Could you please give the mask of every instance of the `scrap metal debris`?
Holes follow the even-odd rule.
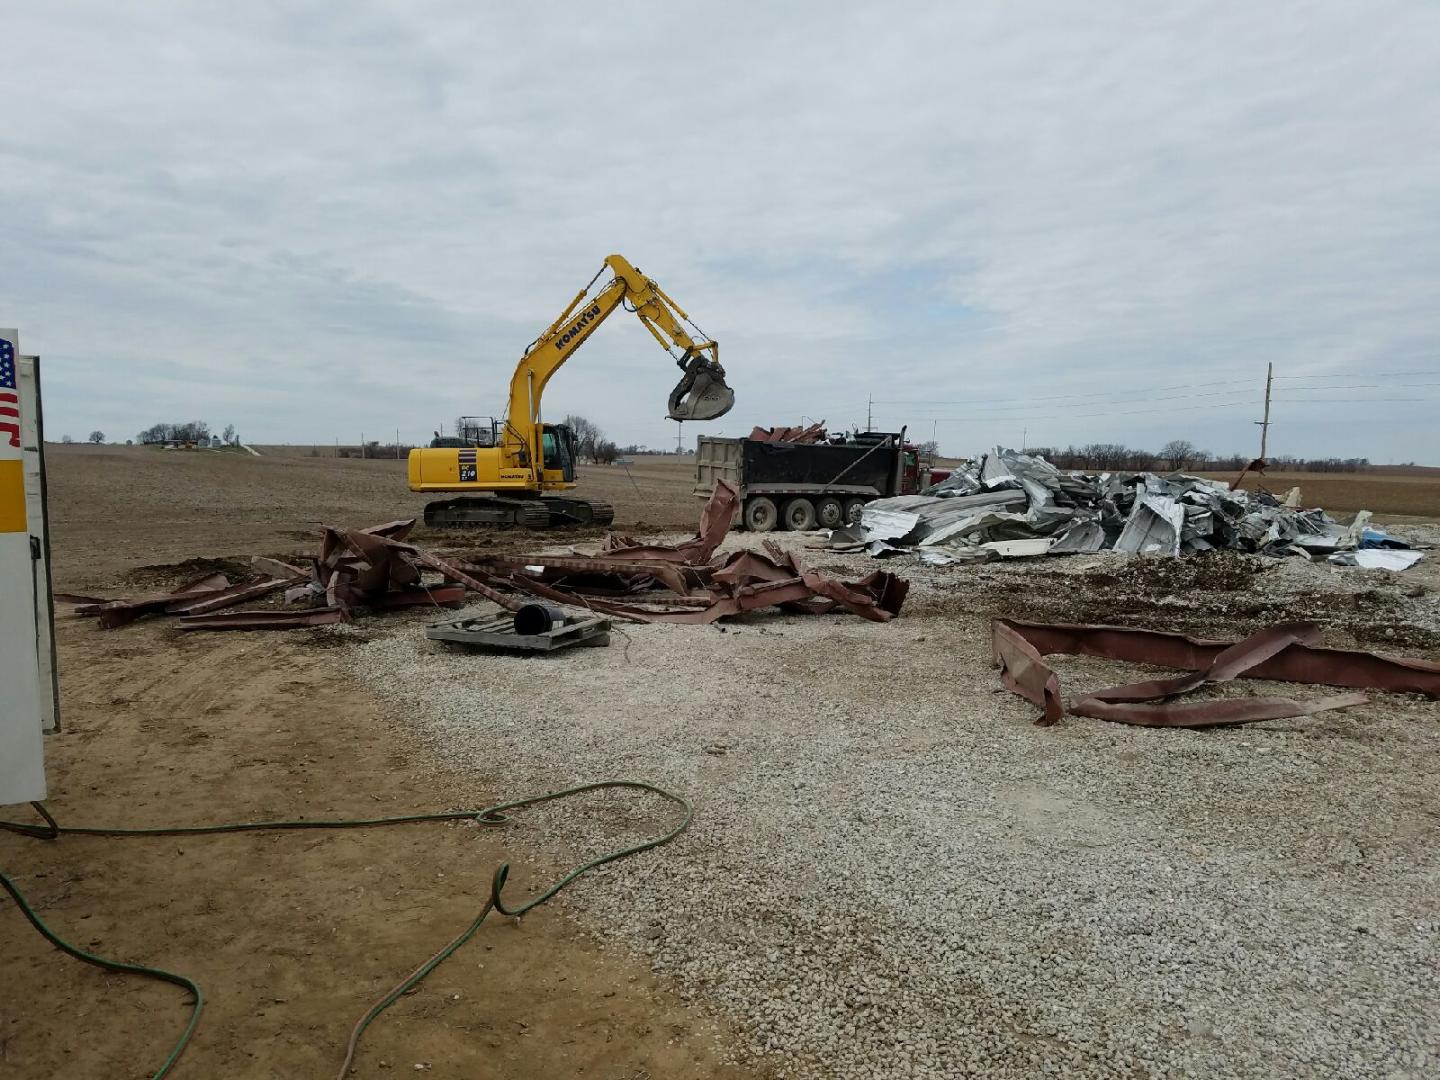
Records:
[[[808,444],[826,442],[829,436],[824,421],[822,420],[808,426],[783,426],[771,428],[754,427],[748,438],[753,441],[768,442],[782,442]]]
[[[816,615],[842,610],[873,621],[888,621],[900,612],[909,583],[886,572],[874,572],[854,582],[843,582],[802,566],[795,556],[767,540],[764,553],[744,549],[719,558],[713,555],[733,522],[740,495],[733,483],[720,479],[703,511],[698,536],[678,545],[642,545],[627,537],[610,537],[597,555],[581,557],[527,556],[491,556],[457,566],[494,590],[517,589],[558,603],[581,607],[633,621],[703,624],[764,607],[779,606],[788,611]]]
[[[830,546],[843,550],[865,550],[874,556],[909,550],[936,564],[1049,554],[1087,553],[1113,549],[1130,553],[1177,555],[1221,549],[1274,555],[1297,554],[1318,558],[1363,547],[1369,514],[1363,511],[1350,526],[1341,525],[1319,509],[1300,509],[1268,494],[1231,489],[1222,483],[1184,474],[1120,473],[1084,474],[1064,472],[1040,456],[998,448],[975,464],[954,470],[948,478],[923,493],[867,503],[859,526],[834,531]]]
[[[410,606],[459,606],[465,601],[465,584],[425,583],[421,580],[425,554],[402,540],[414,526],[414,518],[358,530],[322,527],[319,549],[308,570],[280,560],[254,556],[250,565],[261,574],[256,580],[234,585],[223,574],[210,574],[186,583],[170,593],[110,601],[60,594],[57,600],[84,601],[75,608],[76,615],[97,615],[101,628],[114,629],[149,613],[180,615],[179,626],[186,630],[284,629],[349,621],[357,606],[381,611]],[[233,610],[236,606],[284,591],[285,607]]]
[[[874,621],[887,621],[900,612],[909,583],[882,571],[848,583],[803,567],[794,556],[768,541],[765,552],[739,551],[718,558],[715,553],[734,521],[740,493],[731,482],[720,480],[703,510],[698,535],[677,545],[647,544],[612,533],[596,555],[493,555],[465,560],[431,552],[406,541],[415,519],[395,521],[365,529],[322,527],[319,548],[308,570],[283,560],[255,557],[250,564],[261,573],[256,580],[235,585],[218,573],[187,583],[171,593],[113,601],[81,596],[57,597],[79,603],[77,614],[100,616],[102,626],[110,629],[155,611],[178,615],[184,630],[272,629],[312,626],[350,620],[357,609],[380,611],[413,606],[461,607],[470,591],[513,613],[535,598],[639,622],[707,623],[770,605],[809,615],[844,610]],[[232,611],[239,604],[283,591],[286,606]],[[425,572],[437,572],[444,581],[423,581]]]
[[[1145,726],[1200,727],[1237,724],[1299,716],[1362,704],[1368,699],[1358,694],[1335,695],[1305,702],[1280,696],[1173,703],[1170,699],[1203,687],[1244,677],[1290,682],[1417,693],[1440,699],[1440,663],[1314,645],[1320,629],[1313,623],[1282,623],[1235,642],[1204,640],[1176,633],[1113,626],[1035,623],[1010,619],[992,620],[992,651],[1006,688],[1043,708],[1037,725],[1054,725],[1066,713]],[[1056,673],[1043,660],[1044,655],[1076,654],[1183,669],[1191,673],[1171,679],[1158,679],[1099,690],[1065,702]]]

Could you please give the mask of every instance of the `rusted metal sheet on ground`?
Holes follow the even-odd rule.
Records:
[[[702,512],[699,532],[696,537],[678,545],[646,545],[602,548],[600,557],[607,559],[676,562],[699,565],[707,562],[724,539],[732,525],[740,500],[738,488],[731,482],[722,478],[718,480]]]
[[[304,568],[273,558],[258,556],[251,556],[250,563],[252,569],[273,578],[295,578],[308,576],[309,571]]]
[[[266,609],[246,611],[224,611],[201,615],[186,616],[179,619],[179,626],[185,630],[265,630],[320,626],[349,621],[349,615],[345,608],[328,606],[297,611],[278,609]]]
[[[103,629],[115,629],[135,621],[145,615],[165,611],[171,603],[183,598],[195,601],[216,597],[231,586],[225,574],[211,572],[192,578],[170,592],[134,598],[125,598],[78,606],[74,613],[84,616],[98,616],[98,624]]]
[[[788,606],[808,614],[824,614],[839,608],[873,621],[888,621],[899,612],[909,585],[886,572],[876,572],[857,582],[842,582],[814,572],[792,577],[772,576],[773,566],[754,553],[748,553],[761,561],[765,577],[757,566],[755,573],[716,584],[727,589],[702,608],[691,610],[675,610],[671,600],[661,601],[671,607],[658,608],[591,600],[586,604],[595,610],[639,621],[687,624],[705,624],[768,606]],[[563,598],[563,592],[551,589],[552,593]]]
[[[444,584],[378,593],[366,599],[366,605],[379,610],[389,610],[398,608],[432,606],[458,607],[465,603],[466,587],[462,584]]]
[[[676,594],[685,595],[703,585],[701,576],[691,568],[664,561],[647,562],[627,559],[611,560],[604,557],[492,555],[470,560],[469,566],[492,568],[503,567],[509,572],[524,571],[531,567],[539,567],[570,574],[614,575],[621,577],[654,579]]]
[[[244,585],[234,586],[216,593],[203,595],[196,599],[174,598],[165,608],[166,613],[185,616],[205,614],[265,596],[297,583],[300,578],[277,578]]]
[[[1068,704],[1070,713],[1147,726],[1200,727],[1299,716],[1363,703],[1363,695],[1341,695],[1305,702],[1280,697],[1156,704],[1199,687],[1240,677],[1440,696],[1440,663],[1314,645],[1319,629],[1311,623],[1278,624],[1238,642],[1212,641],[1169,632],[1099,625],[1029,623],[1022,620],[992,620],[992,649],[1005,686],[1043,708],[1038,724],[1055,724],[1066,712],[1058,677],[1042,657],[1059,652],[1179,668],[1192,674],[1114,687],[1077,698]]]

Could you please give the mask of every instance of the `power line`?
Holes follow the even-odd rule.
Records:
[[[1376,372],[1368,371],[1360,373],[1372,377],[1407,377],[1440,375],[1440,369],[1418,371],[1396,372]],[[1347,378],[1354,377],[1357,373],[1352,371],[1327,374],[1284,376],[1276,376],[1277,380],[1283,379],[1287,381],[1312,379]]]
[[[1404,398],[1358,398],[1354,397],[1334,398],[1288,399],[1276,399],[1277,403],[1292,404],[1347,404],[1432,402],[1440,399],[1433,396],[1413,396]]]
[[[874,404],[898,406],[931,405],[974,405],[1009,404],[1013,402],[1058,401],[1072,401],[1087,398],[1106,398],[1116,392],[1113,390],[1086,393],[1037,396],[1026,395],[1018,397],[998,399],[937,400],[933,399],[913,400],[875,400]],[[1243,380],[1213,381],[1140,389],[1132,388],[1124,392],[1146,395],[1174,390],[1233,385],[1254,385],[1255,380]],[[1125,400],[1147,400],[1143,397]],[[1218,396],[1212,394],[1203,396]]]
[[[1084,418],[1130,416],[1189,411],[1197,409],[1256,408],[1257,404],[1253,399],[1231,402],[1137,410],[1117,412],[1110,410],[1087,413],[1069,413],[1013,416],[990,414],[971,416],[934,417],[930,416],[908,418],[911,423],[930,422],[995,422],[1014,423],[1029,420],[1077,419]]]

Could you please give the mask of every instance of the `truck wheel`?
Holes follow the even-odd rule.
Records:
[[[775,502],[768,497],[758,496],[747,500],[744,507],[743,516],[745,527],[752,532],[763,533],[775,530],[779,517]]]
[[[844,509],[845,525],[858,525],[861,521],[866,500],[856,497],[846,501]]]
[[[796,497],[786,502],[783,512],[783,521],[786,529],[793,531],[812,531],[816,526],[816,510],[814,505],[808,498]]]
[[[833,497],[822,497],[815,502],[816,519],[819,526],[828,529],[835,529],[844,524],[844,509],[840,498]]]

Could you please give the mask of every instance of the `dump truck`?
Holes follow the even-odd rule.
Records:
[[[838,441],[795,443],[755,439],[700,436],[696,453],[696,495],[708,499],[717,479],[726,479],[738,487],[741,497],[738,522],[751,531],[831,529],[859,521],[865,502],[918,491],[930,485],[934,469],[928,456],[906,441],[903,432],[863,432]]]

